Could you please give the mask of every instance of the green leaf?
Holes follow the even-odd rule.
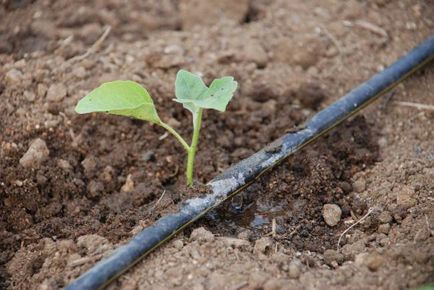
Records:
[[[214,109],[223,112],[226,110],[227,105],[232,98],[238,84],[233,77],[224,77],[213,81],[208,89],[200,77],[182,70],[178,72],[175,87],[177,99],[174,100],[181,103],[188,109],[194,113],[199,108]]]
[[[184,107],[193,113],[198,110],[191,101],[187,101],[191,99],[196,99],[208,89],[201,78],[196,75],[184,70],[180,70],[177,74],[175,82],[175,94],[177,99],[175,101],[182,103]]]
[[[207,91],[197,100],[193,103],[202,108],[213,109],[223,112],[225,111],[228,104],[232,98],[234,93],[237,88],[237,83],[233,77],[224,77],[219,79],[215,79],[211,84]]]
[[[161,123],[160,119],[156,110],[152,99],[147,90],[137,83],[132,81],[115,81],[111,82],[105,83],[92,91],[82,99],[78,103],[75,109],[77,113],[82,114],[94,112],[105,112],[110,114],[126,116],[156,123]]]

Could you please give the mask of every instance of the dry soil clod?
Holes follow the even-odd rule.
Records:
[[[41,163],[48,159],[49,154],[50,152],[44,140],[38,138],[31,142],[31,143],[27,152],[23,155],[19,161],[19,162],[23,167],[28,168],[34,168],[38,167]]]

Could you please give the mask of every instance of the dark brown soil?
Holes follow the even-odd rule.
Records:
[[[434,6],[431,1],[310,1],[305,3],[279,0],[205,1],[182,0],[146,1],[27,1],[5,0],[0,6],[0,109],[0,289],[56,289],[65,286],[103,256],[166,213],[174,211],[179,203],[203,190],[201,186],[191,190],[184,185],[185,155],[180,145],[161,128],[134,120],[106,115],[76,115],[73,110],[76,101],[101,82],[117,79],[132,79],[144,84],[152,94],[160,116],[187,137],[191,135],[191,119],[189,113],[173,101],[173,82],[178,69],[183,68],[202,74],[207,82],[223,75],[233,75],[241,86],[225,114],[211,111],[205,113],[195,174],[197,184],[203,184],[233,164],[248,156],[301,123],[350,89],[391,63],[434,31]],[[433,222],[434,160],[433,116],[432,111],[403,107],[394,101],[400,100],[433,105],[434,68],[432,64],[397,88],[394,95],[367,110],[287,160],[235,198],[213,212],[146,259],[114,284],[115,289],[319,289],[326,288],[355,289],[401,289],[417,287],[434,280]],[[48,158],[25,167],[19,162],[35,138],[43,139],[49,151]],[[338,205],[343,214],[335,227],[327,225],[323,216],[324,204]],[[338,240],[343,231],[367,214],[366,218],[343,236],[339,247]],[[107,37],[97,41],[107,31]]]
[[[283,163],[271,173],[266,175],[242,194],[219,209],[214,217],[226,217],[212,222],[212,231],[227,235],[237,235],[247,229],[252,230],[251,237],[254,240],[272,232],[272,219],[276,220],[276,230],[275,238],[283,244],[288,244],[300,251],[324,251],[336,245],[336,235],[344,230],[346,225],[330,228],[322,219],[322,209],[324,204],[338,204],[343,212],[342,218],[350,217],[352,212],[358,215],[364,213],[368,206],[353,193],[351,182],[351,177],[357,172],[373,164],[378,159],[378,146],[369,126],[363,117],[357,117],[354,121],[348,122],[315,145],[302,151]],[[371,227],[375,230],[378,225],[374,224],[365,225],[367,230]]]

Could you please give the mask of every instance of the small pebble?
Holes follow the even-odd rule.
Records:
[[[388,223],[384,224],[379,225],[378,230],[379,233],[388,234],[390,230],[390,224]]]
[[[28,168],[33,168],[38,166],[47,159],[48,159],[49,154],[49,150],[44,140],[38,138],[31,142],[28,150],[22,157],[19,161],[19,162],[23,167]]]
[[[182,240],[180,239],[178,239],[174,241],[173,244],[174,248],[178,249],[179,250],[183,248],[184,244]]]
[[[65,171],[68,171],[72,169],[72,167],[70,163],[66,160],[63,159],[59,159],[57,162],[58,167],[59,167]]]
[[[24,182],[23,184],[23,181],[19,180],[16,180],[15,183],[15,185],[19,187],[23,186]]]
[[[5,80],[8,85],[18,85],[23,77],[23,75],[21,71],[16,69],[12,69],[8,71],[5,76]]]
[[[57,83],[59,84],[52,84],[48,89],[46,97],[48,101],[53,101],[57,102],[63,100],[64,98],[67,94],[67,89],[65,85],[61,83]]]
[[[214,241],[215,237],[213,233],[207,230],[203,227],[199,227],[199,228],[194,229],[191,234],[190,237],[191,240],[196,241],[194,240],[201,242],[210,242]]]
[[[363,192],[366,188],[366,180],[362,177],[358,179],[353,183],[353,190],[358,193],[359,193]]]
[[[132,175],[130,174],[128,174],[126,180],[124,184],[121,188],[122,193],[123,192],[128,192],[126,193],[132,192],[135,186],[134,181],[132,179]]]
[[[325,204],[323,208],[323,217],[327,225],[332,226],[334,226],[338,224],[341,219],[342,211],[340,207],[338,205],[334,204]]]
[[[407,209],[414,206],[416,204],[416,200],[414,199],[415,195],[415,192],[413,188],[409,186],[402,186],[397,192],[397,196],[396,201],[398,206],[402,206],[403,208]]]
[[[34,92],[30,91],[26,91],[28,90],[24,91],[23,95],[27,101],[32,102],[35,100],[35,96],[36,97]]]

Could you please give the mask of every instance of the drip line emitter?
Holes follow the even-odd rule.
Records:
[[[213,179],[207,184],[211,192],[204,196],[190,199],[183,202],[177,212],[162,217],[151,226],[144,229],[136,235],[126,244],[118,248],[108,257],[100,261],[65,288],[75,290],[99,289],[103,288],[133,266],[145,256],[189,225],[197,220],[209,211],[237,194],[254,182],[263,174],[277,165],[286,158],[323,135],[371,103],[391,90],[398,84],[434,59],[434,34],[400,59],[326,108],[317,113],[309,120],[290,133],[284,135],[256,153],[229,168],[224,172]]]

